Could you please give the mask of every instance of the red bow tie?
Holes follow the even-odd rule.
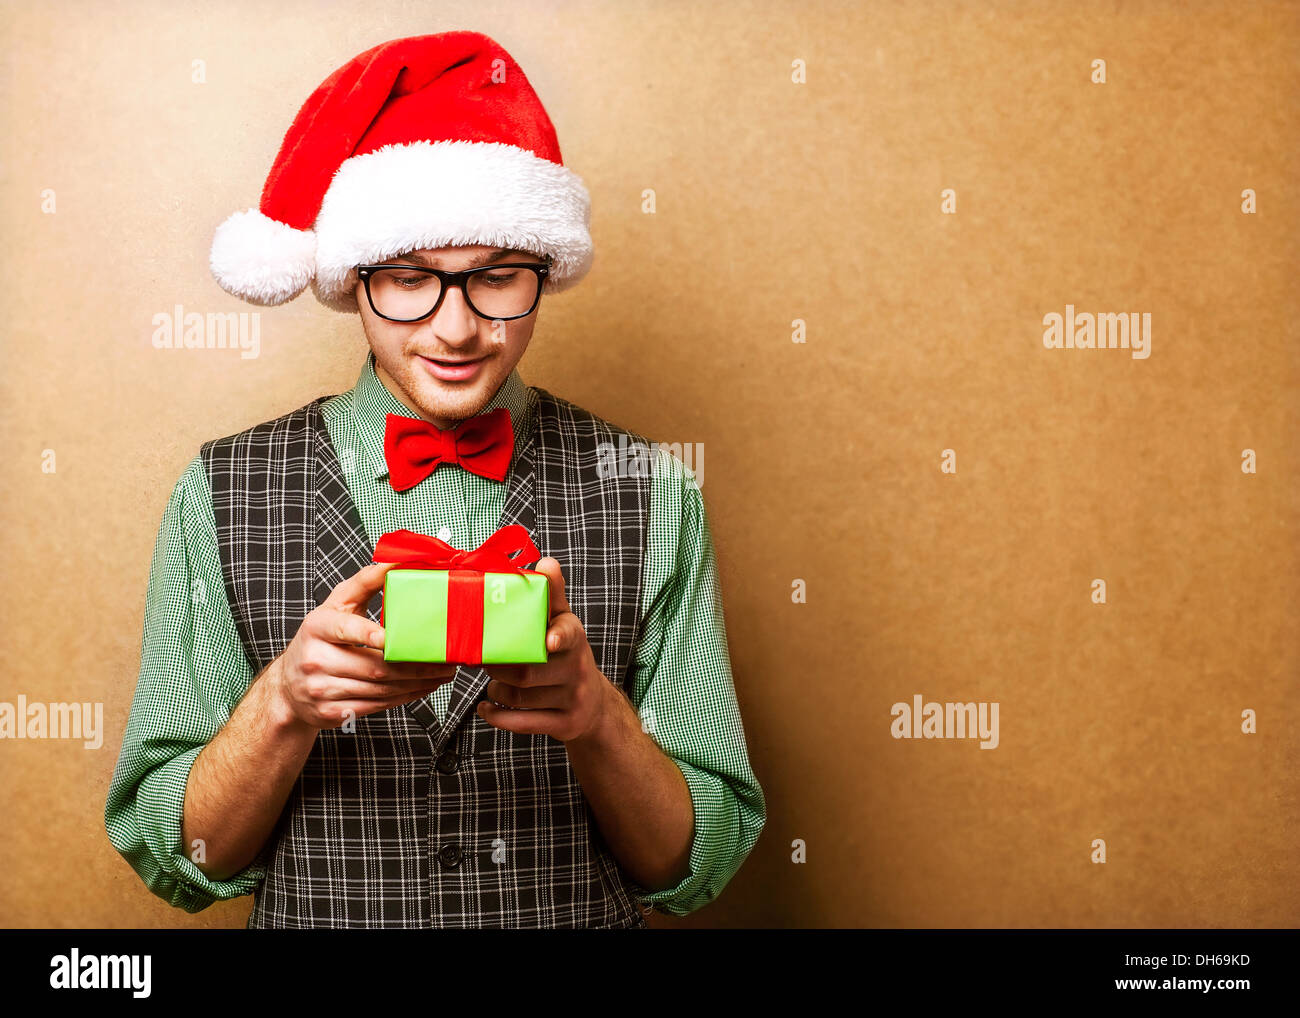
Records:
[[[508,408],[501,407],[488,413],[469,418],[453,429],[441,430],[426,420],[391,413],[387,414],[384,447],[390,482],[394,490],[403,491],[416,486],[442,463],[456,464],[473,473],[497,481],[505,480],[513,452],[513,433]]]

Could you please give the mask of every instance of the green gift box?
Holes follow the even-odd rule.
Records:
[[[499,530],[476,550],[462,551],[432,537],[403,530],[383,535],[377,545],[373,561],[400,562],[401,566],[386,573],[380,622],[385,629],[384,660],[466,664],[545,663],[548,659],[546,640],[550,612],[549,585],[546,575],[514,564],[536,560],[540,555],[523,526],[518,524]],[[521,553],[516,560],[508,556],[516,549]]]

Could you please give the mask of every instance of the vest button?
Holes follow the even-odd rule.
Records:
[[[439,851],[439,860],[442,865],[447,868],[455,868],[464,856],[459,846],[449,843],[443,845]]]
[[[458,765],[458,759],[457,754],[453,751],[448,750],[443,753],[437,758],[436,767],[441,773],[449,775],[456,772]]]

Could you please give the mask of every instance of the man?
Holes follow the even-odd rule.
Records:
[[[642,905],[684,915],[716,897],[753,847],[765,820],[765,798],[750,768],[733,688],[710,532],[699,488],[677,460],[649,442],[521,380],[516,367],[531,337],[542,295],[572,287],[590,268],[589,199],[580,179],[562,164],[552,125],[522,71],[499,45],[478,33],[459,32],[387,42],[342,66],[307,100],[286,137],[256,210],[235,214],[217,230],[210,263],[222,287],[258,304],[280,304],[310,286],[327,306],[358,311],[370,351],[355,388],[203,446],[174,489],[164,514],[149,580],[140,678],[105,813],[110,838],[155,894],[192,913],[222,898],[255,893],[249,927],[646,926]],[[387,564],[370,562],[379,535],[404,528],[471,549],[511,523],[527,527],[553,592],[546,664],[478,667],[385,663],[378,611]]]

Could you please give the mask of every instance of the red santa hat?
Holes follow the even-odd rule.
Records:
[[[356,267],[417,249],[480,244],[521,250],[552,258],[544,292],[560,292],[584,277],[592,262],[589,195],[580,178],[563,164],[554,126],[520,67],[498,43],[479,33],[459,31],[390,41],[366,51],[339,68],[307,99],[290,127],[267,178],[258,208],[235,213],[216,229],[210,256],[211,271],[222,288],[257,305],[286,303],[311,284],[318,299],[337,310],[355,310]]]

